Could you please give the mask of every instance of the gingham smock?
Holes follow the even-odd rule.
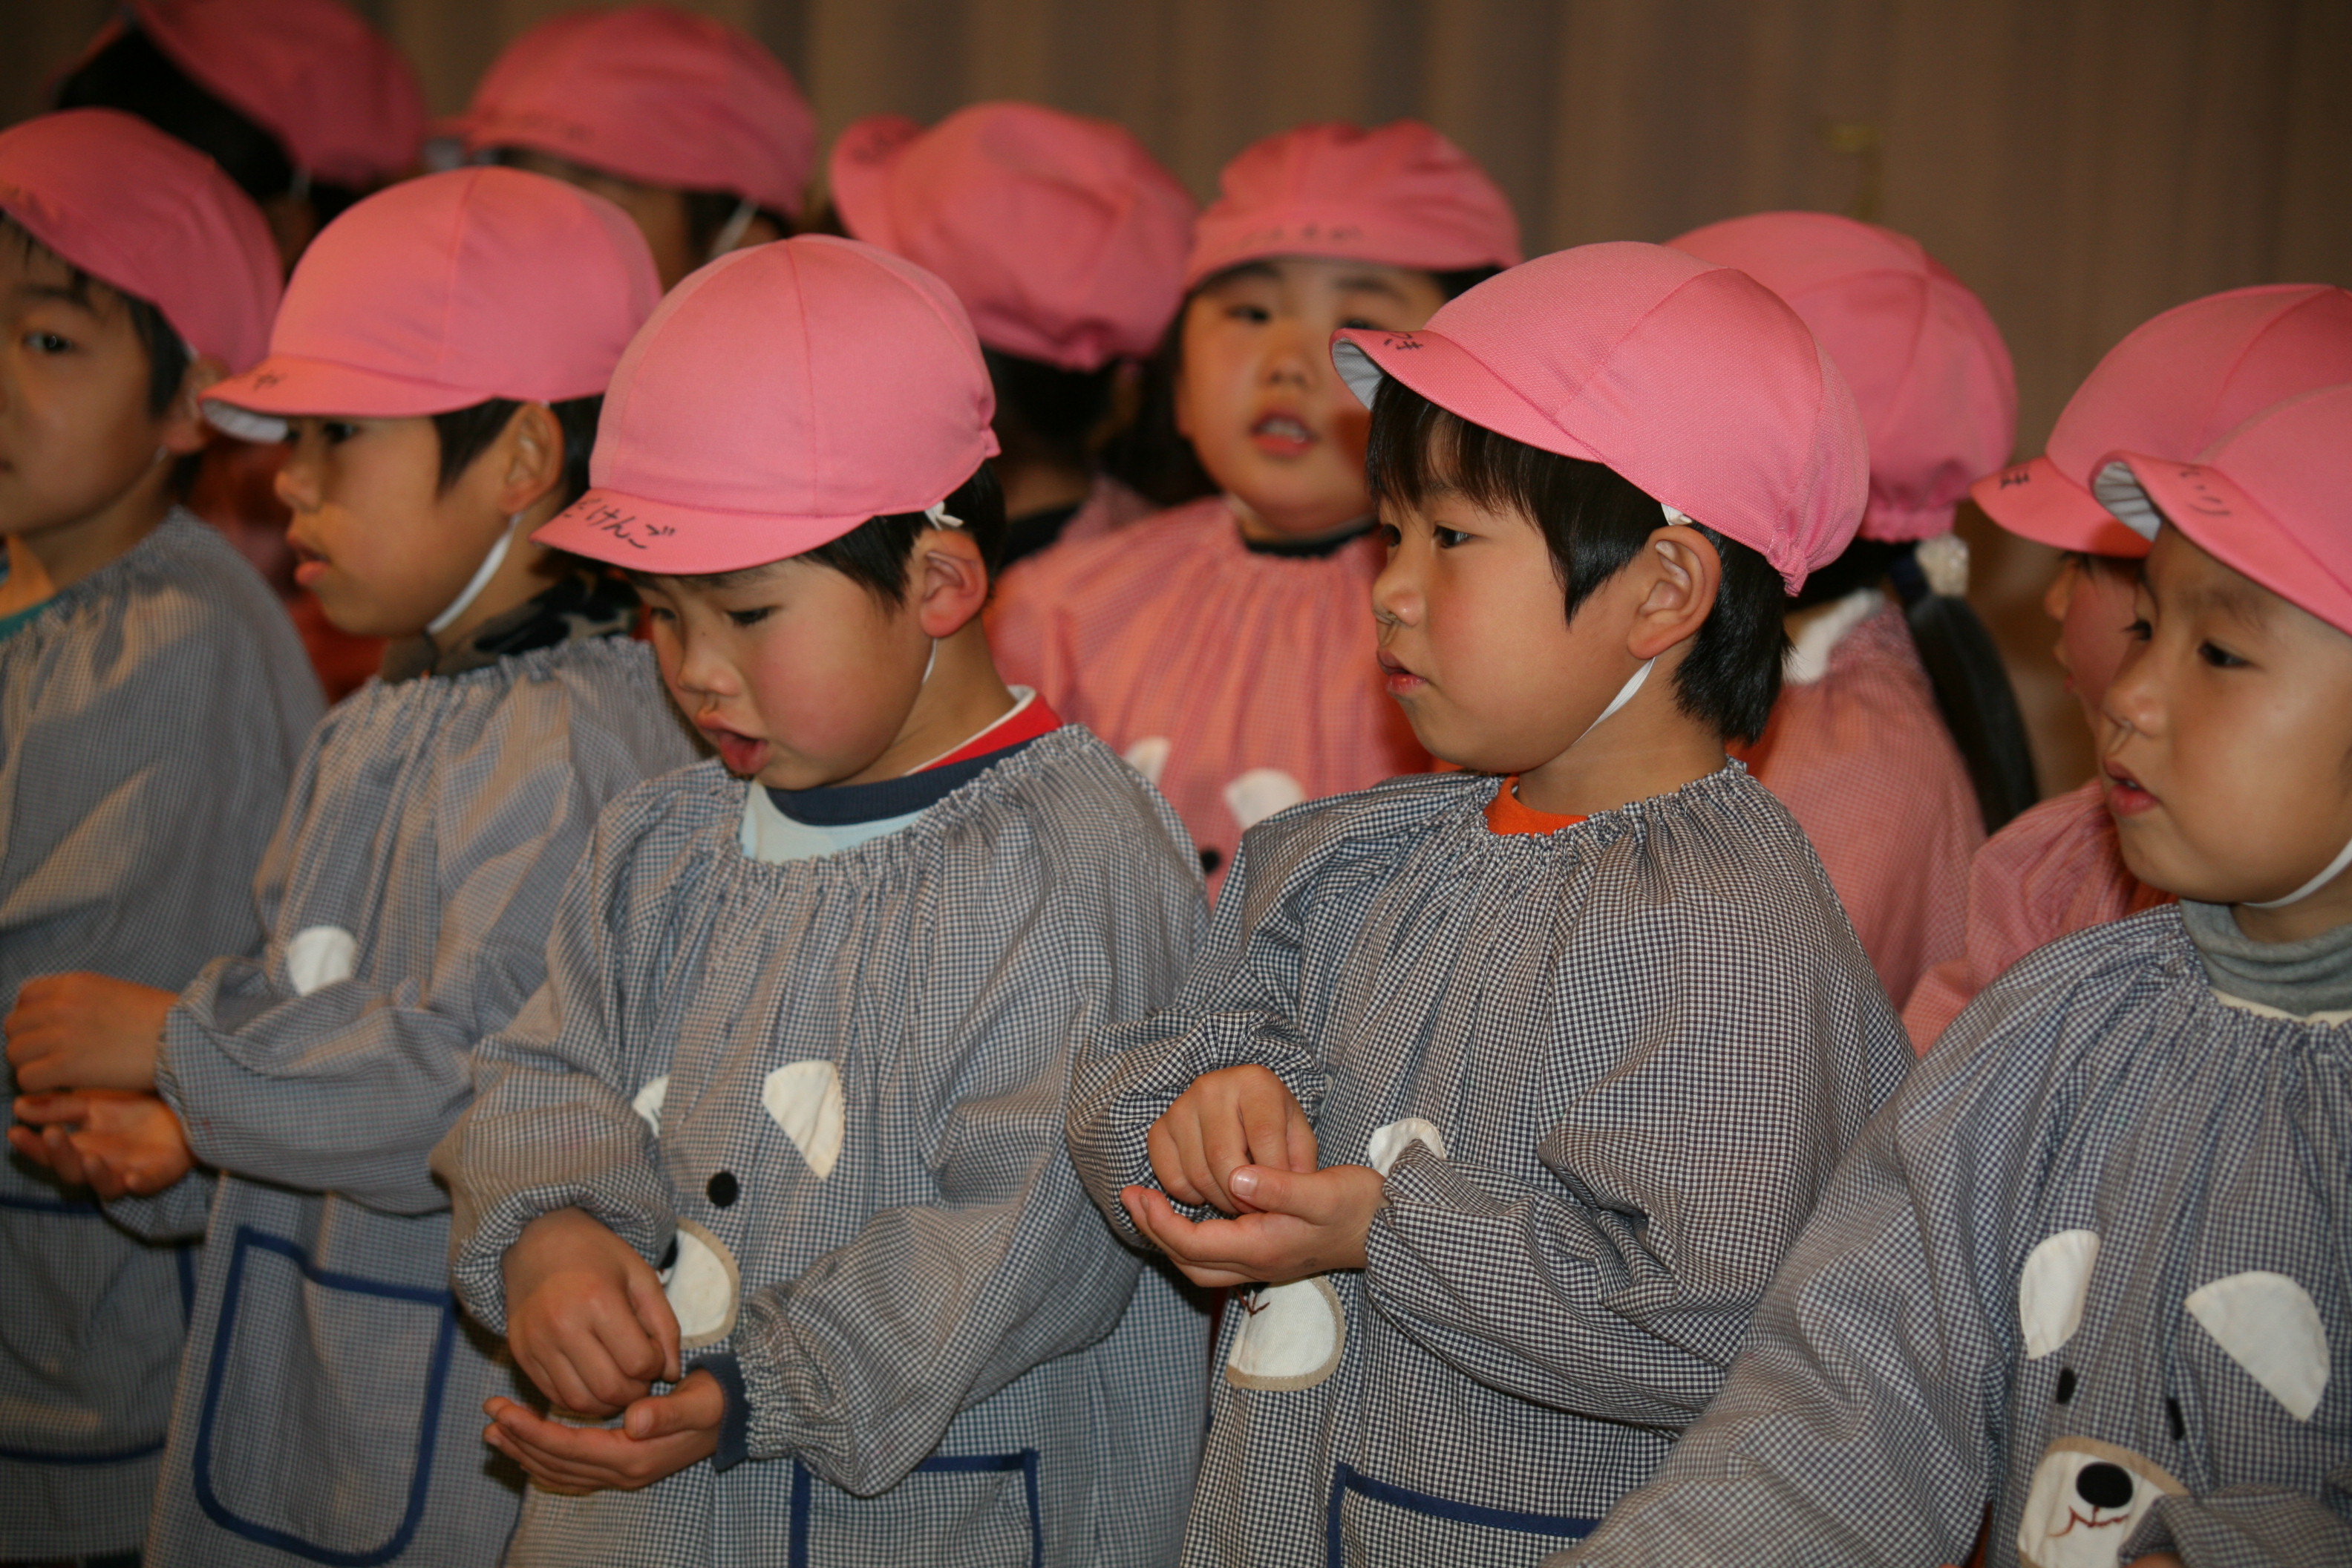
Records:
[[[479,1437],[481,1400],[518,1390],[516,1374],[459,1315],[447,1286],[448,1197],[429,1173],[426,1156],[467,1101],[472,1046],[508,1021],[543,981],[546,937],[561,891],[606,800],[693,755],[644,644],[589,636],[454,675],[371,682],[333,709],[315,732],[257,883],[270,939],[262,959],[219,958],[183,992],[168,1018],[157,1079],[200,1157],[221,1170],[146,1558],[147,1565],[416,1563],[448,1568],[495,1563],[521,1501],[518,1471],[492,1465]]]
[[[263,939],[251,884],[321,699],[299,640],[271,591],[216,531],[176,509],[131,550],[44,603],[0,643],[0,1016],[29,977],[83,970],[175,991],[217,953],[255,952]],[[185,1325],[193,1248],[143,1244],[106,1220],[96,1204],[11,1154],[0,1166],[0,1560],[67,1557],[134,1550],[142,1535]],[[201,1211],[205,1184],[194,1178],[173,1192]]]
[[[1852,1151],[1775,1284],[1721,1398],[1647,1488],[1563,1564],[1820,1563],[1910,1565],[1966,1561],[1990,1502],[1986,1563],[2097,1568],[2171,1549],[2195,1567],[2343,1564],[2352,1552],[2352,1027],[2251,1011],[2218,999],[2176,906],[2063,938],[2018,963],[1971,1003]]]
[[[1585,1531],[1650,1473],[1716,1392],[1769,1279],[1843,1152],[1912,1059],[1898,1023],[1811,850],[1780,804],[1735,763],[1689,785],[1545,836],[1495,834],[1484,817],[1497,781],[1466,774],[1404,780],[1282,815],[1254,830],[1176,1005],[1095,1036],[1081,1063],[1072,1108],[1072,1152],[1098,1206],[1121,1226],[1120,1187],[1150,1181],[1146,1131],[1197,1077],[1254,1062],[1279,1074],[1315,1124],[1322,1163],[1379,1163],[1402,1136],[1368,1242],[1369,1268],[1236,1298],[1223,1321],[1207,1449],[1182,1555],[1188,1564],[1526,1564]],[[1256,1353],[1244,1326],[1327,1287],[1340,1323],[1337,1357],[1318,1363]]]
[[[735,1277],[719,1289],[694,1355],[733,1355],[748,1396],[748,1458],[721,1471],[706,1461],[641,1490],[573,1499],[533,1489],[508,1562],[517,1564],[1164,1564],[1174,1552],[1199,1443],[1206,1316],[1108,1229],[1085,1198],[1063,1146],[1069,1043],[1091,1028],[1144,1014],[1173,994],[1202,913],[1192,847],[1165,801],[1088,732],[1068,725],[1028,742],[892,833],[825,857],[763,864],[740,848],[747,786],[710,763],[635,791],[609,808],[551,937],[547,990],[478,1056],[476,1103],[436,1157],[457,1199],[455,1276],[475,1314],[503,1328],[502,1256],[531,1218],[566,1205],[585,1208],[656,1264],[690,1255],[671,1279],[723,1257]]]

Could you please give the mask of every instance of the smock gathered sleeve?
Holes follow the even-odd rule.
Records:
[[[1312,1121],[1328,1084],[1312,1043],[1297,1020],[1302,963],[1303,895],[1251,898],[1247,842],[1235,860],[1232,894],[1212,913],[1209,932],[1174,1003],[1144,1017],[1097,1029],[1080,1040],[1068,1127],[1069,1150],[1087,1190],[1116,1231],[1132,1245],[1150,1248],[1118,1199],[1127,1185],[1159,1186],[1145,1142],[1151,1127],[1197,1079],[1214,1071],[1249,1064],[1275,1072]],[[1179,1204],[1178,1210],[1198,1219],[1211,1211]]]
[[[562,1208],[579,1207],[609,1227],[653,1263],[670,1247],[676,1216],[659,1164],[653,1122],[633,1107],[637,1087],[667,1071],[666,1061],[640,1059],[662,1045],[625,1029],[622,1008],[633,979],[621,967],[634,926],[627,875],[643,790],[615,802],[562,897],[545,950],[545,981],[508,1026],[480,1042],[472,1058],[472,1102],[432,1154],[432,1167],[450,1196],[452,1273],[458,1297],[476,1318],[499,1334],[507,1329],[502,1259],[533,1219]]]

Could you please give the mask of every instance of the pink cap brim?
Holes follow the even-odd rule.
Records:
[[[1976,480],[1969,495],[2001,528],[2022,538],[2063,551],[2130,559],[2145,558],[2148,543],[2100,504],[2088,489],[2067,476],[2045,455]]]
[[[292,416],[340,416],[362,418],[395,418],[446,413],[487,401],[483,392],[409,379],[336,363],[286,355],[272,355],[250,371],[215,384],[203,395],[208,418],[220,428],[249,439],[277,438],[265,426]]]
[[[923,134],[923,127],[910,117],[879,113],[855,122],[842,132],[827,163],[827,183],[834,207],[852,237],[898,254],[902,242],[891,220],[888,193],[892,172],[902,151]]]
[[[731,511],[680,505],[597,487],[535,531],[531,537],[541,544],[627,570],[668,576],[706,574],[744,570],[799,554],[840,537],[868,520],[868,516],[817,518]]]
[[[1548,452],[1607,464],[1607,457],[1576,442],[1475,357],[1452,340],[1423,329],[1403,333],[1374,329],[1343,329],[1335,333],[1330,352],[1335,368],[1358,400],[1370,408],[1382,375],[1391,375],[1430,401],[1468,421]]]
[[[2352,588],[2221,471],[2205,465],[2179,463],[2137,454],[2116,453],[2101,463],[2122,462],[2165,520],[2211,557],[2336,627],[2352,634]]]

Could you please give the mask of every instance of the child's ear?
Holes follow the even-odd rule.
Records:
[[[989,596],[989,576],[979,545],[965,530],[942,528],[927,531],[915,543],[910,569],[912,595],[921,628],[930,637],[944,638],[961,629],[982,612]]]
[[[562,486],[565,463],[565,440],[561,426],[549,405],[534,402],[522,405],[512,416],[500,443],[505,466],[498,499],[499,510],[509,516],[523,513]]]
[[[1644,543],[1637,577],[1642,595],[1629,632],[1627,651],[1637,659],[1652,659],[1695,636],[1714,611],[1722,582],[1722,563],[1714,546],[1699,530],[1684,524],[1658,528]]]
[[[228,376],[226,364],[215,357],[200,356],[185,368],[178,389],[163,416],[160,444],[175,457],[185,457],[202,450],[211,440],[215,432],[203,413],[202,394]]]

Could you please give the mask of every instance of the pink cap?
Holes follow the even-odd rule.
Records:
[[[2303,392],[2352,380],[2352,291],[2323,285],[2279,284],[2229,290],[2177,306],[2136,329],[2105,356],[2069,401],[2053,430],[2044,455],[1979,479],[1970,492],[1990,517],[2011,532],[2060,549],[2123,557],[2145,556],[2148,544],[2100,504],[2089,487],[2105,455],[2122,449],[2186,462],[2254,413]]]
[[[133,24],[193,80],[276,137],[298,168],[319,180],[363,189],[405,174],[417,160],[426,120],[424,94],[412,66],[392,43],[341,0],[131,0],[130,16],[102,28],[84,58],[104,49]]]
[[[35,118],[0,132],[0,210],[69,265],[156,307],[194,353],[241,370],[261,358],[280,292],[278,255],[262,214],[210,158],[131,115],[106,109],[78,109]]]
[[[611,203],[552,178],[500,167],[469,167],[399,184],[356,204],[322,230],[296,268],[272,331],[269,357],[255,370],[220,384],[206,394],[210,417],[233,434],[268,439],[282,432],[282,416],[300,414],[394,417],[438,414],[497,398],[552,403],[604,393],[630,337],[656,306],[660,290],[646,242],[627,216]]]
[[[1196,204],[1124,127],[1032,104],[1003,102],[966,107],[926,132],[906,117],[881,114],[854,123],[837,140],[829,168],[835,206],[850,233],[930,269],[958,292],[984,345],[1077,372],[1096,370],[1117,356],[1143,357],[1154,348],[1180,305]]]
[[[1810,572],[1836,558],[1853,539],[1866,500],[1869,466],[1865,432],[1843,376],[1790,307],[1748,275],[1663,246],[1617,241],[1558,251],[1502,273],[1447,303],[1417,332],[1349,329],[1334,334],[1333,363],[1358,397],[1369,405],[1384,373],[1462,418],[1545,451],[1604,464],[1668,507],[1761,552],[1795,594]]]
[[[925,511],[941,501],[999,449],[991,428],[995,399],[965,310],[941,281],[906,260],[858,241],[812,235],[734,252],[699,269],[671,291],[624,355],[604,405],[588,493],[533,535],[542,543],[638,571],[681,575],[734,571],[797,555],[845,533],[876,515]]]
[[[1871,490],[1859,535],[1895,543],[1948,533],[1971,482],[2008,458],[2015,438],[2017,399],[2011,357],[1983,302],[1908,237],[1839,215],[1782,210],[1707,225],[1669,243],[1709,261],[1745,271],[1785,300],[1811,330],[1848,383],[1868,434]]]
[[[2160,522],[2169,523],[2211,556],[2348,635],[2352,635],[2352,384],[2300,394],[2262,412],[2231,431],[2193,463],[2124,451],[2105,455],[2095,483],[2095,493],[2150,542]]]
[[[614,9],[580,9],[558,15],[515,39],[492,63],[457,126],[469,154],[501,147],[530,148],[647,185],[730,193],[772,210],[796,216],[818,153],[815,116],[789,71],[769,50],[735,26],[659,5],[638,5]]]
[[[1424,122],[1401,119],[1370,131],[1342,122],[1307,125],[1261,141],[1244,150],[1221,172],[1219,198],[1200,216],[1184,279],[1187,289],[1226,268],[1282,255],[1334,258],[1433,271],[1517,265],[1522,257],[1517,223],[1507,198],[1472,158]]]

